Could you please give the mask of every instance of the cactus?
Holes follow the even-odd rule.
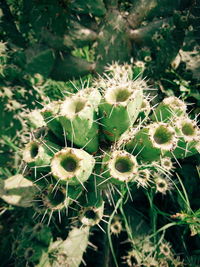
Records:
[[[27,237],[21,241],[16,251],[17,257],[35,265],[54,266],[61,264],[72,266],[78,266],[82,260],[83,253],[88,245],[89,231],[98,227],[105,232],[104,224],[109,203],[113,203],[114,210],[108,223],[108,233],[113,236],[119,237],[125,228],[129,232],[126,219],[121,207],[121,219],[113,217],[121,202],[125,206],[127,201],[137,195],[137,190],[144,190],[147,194],[166,195],[176,186],[172,179],[172,174],[175,169],[174,164],[177,160],[198,153],[199,139],[199,129],[195,120],[188,117],[186,103],[175,97],[167,97],[156,107],[150,107],[151,98],[145,93],[146,83],[141,77],[136,78],[130,65],[126,64],[122,65],[116,63],[107,66],[105,75],[84,85],[75,93],[67,93],[65,97],[42,105],[41,109],[37,109],[29,114],[30,126],[34,128],[32,139],[24,146],[22,154],[22,162],[25,178],[20,174],[1,181],[1,198],[9,204],[28,208],[30,205],[34,215],[49,226],[56,222],[62,224],[64,220],[75,228],[69,232],[67,239],[53,242],[50,244],[43,241],[43,233],[34,236],[34,241],[30,246],[27,242]],[[142,248],[133,248],[124,258],[129,266],[132,258],[139,264],[148,264],[143,260],[143,256],[154,252],[145,250],[146,242]],[[152,253],[152,264],[160,264],[166,261],[163,254],[167,251],[163,244],[157,258]],[[75,251],[76,247],[80,245],[80,239],[83,235],[84,241],[82,250]],[[34,114],[38,114],[36,118],[44,118],[40,121],[33,120]],[[16,187],[21,178],[20,187]],[[71,213],[71,219],[65,215]],[[170,262],[173,256],[170,251]],[[151,245],[152,240],[148,246],[153,249]],[[136,240],[132,238],[134,245]],[[69,248],[75,246],[74,250]]]
[[[196,147],[198,144],[200,137],[200,133],[197,125],[195,120],[192,120],[187,117],[188,116],[182,116],[184,117],[179,117],[179,118],[175,124],[175,128],[178,136],[179,136],[177,147],[174,151],[174,156],[175,154],[176,158],[183,158],[187,156],[187,155],[190,156],[193,154],[197,153],[197,149]]]
[[[19,259],[15,261],[15,265],[18,266],[23,263],[37,264],[39,262],[42,255],[47,252],[48,248],[52,241],[52,234],[49,228],[41,223],[38,223],[33,226],[32,224],[29,224],[23,227],[16,240],[14,244],[13,245],[13,251],[14,255]]]
[[[138,170],[138,166],[137,162],[136,157],[135,157],[127,152],[122,150],[115,150],[108,156],[106,155],[104,160],[103,162],[103,166],[105,170],[103,172],[103,176],[104,176],[109,180],[114,183],[118,184],[123,183],[127,183],[134,180],[136,174]]]
[[[142,238],[140,238],[136,239],[135,243],[133,246],[132,250],[128,251],[128,255],[124,256],[125,263],[129,266],[133,266],[133,263],[145,266],[149,266],[149,264],[152,266],[183,266],[184,263],[174,256],[173,252],[171,249],[171,245],[165,241],[161,241],[161,244],[158,245],[158,252],[156,256],[152,256],[155,252],[156,249],[150,239],[149,240],[147,235],[143,241]]]
[[[191,24],[193,28],[192,33],[195,37],[198,30],[198,16],[196,11],[199,5],[195,2],[180,1],[174,4],[167,0],[163,2],[153,0],[147,9],[146,1],[137,1],[133,3],[124,3],[120,1],[99,1],[94,5],[91,0],[84,3],[80,1],[48,1],[39,2],[32,0],[28,0],[18,3],[3,0],[0,6],[2,15],[0,23],[2,31],[1,53],[1,80],[4,86],[10,89],[13,95],[8,99],[4,92],[2,92],[4,99],[4,109],[9,108],[9,115],[1,128],[8,129],[3,135],[8,134],[11,143],[15,134],[15,128],[21,132],[26,130],[25,123],[21,115],[22,110],[35,108],[35,104],[41,101],[49,102],[46,96],[54,100],[62,99],[63,89],[68,91],[69,87],[61,82],[73,78],[77,78],[81,76],[103,72],[105,65],[117,60],[122,63],[135,61],[134,71],[134,77],[143,72],[157,80],[160,75],[170,66],[183,46],[184,37]],[[85,50],[86,46],[89,51],[85,57],[78,56],[77,49]],[[6,142],[2,140],[2,150],[8,154],[8,149]],[[17,147],[21,145],[18,138],[13,141]],[[198,94],[198,90],[194,89],[194,95]],[[60,82],[55,84],[51,78]],[[7,41],[11,41],[12,45],[7,45]]]
[[[27,144],[23,152],[23,159],[29,166],[30,167],[44,168],[48,168],[48,166],[52,157],[56,152],[57,151],[59,146],[53,144],[49,142],[43,142],[41,139],[41,143],[39,140],[33,140]]]
[[[173,117],[176,116],[178,117],[185,114],[186,112],[186,106],[184,102],[179,99],[175,97],[168,97],[170,98],[165,98],[158,106],[155,110],[153,116],[152,115],[152,120],[157,121],[166,122],[170,121],[171,118],[175,118]]]
[[[166,154],[166,152],[171,151],[173,154],[173,151],[177,145],[177,138],[175,132],[175,130],[169,124],[165,123],[153,123],[143,128],[136,133],[135,136],[131,137],[129,141],[126,143],[126,147],[128,151],[133,151],[134,149],[134,153],[139,154],[138,157],[144,160],[150,161],[157,160]]]
[[[62,140],[63,138],[63,129],[60,123],[58,116],[59,106],[59,102],[57,101],[52,101],[54,102],[50,103],[41,110],[41,114],[40,114],[44,120],[49,129],[60,139]]]
[[[81,223],[85,226],[93,226],[99,223],[103,217],[104,205],[103,203],[101,206],[97,208],[95,207],[89,207],[83,208],[80,212],[79,219]]]
[[[82,95],[77,94],[72,97],[67,98],[61,105],[60,110],[60,120],[61,124],[65,130],[66,135],[70,141],[78,146],[83,147],[89,152],[96,152],[98,149],[98,140],[97,135],[98,129],[98,125],[95,121],[96,115],[95,109],[98,104],[98,99],[97,104],[93,107],[94,101],[91,105],[92,98],[90,101],[90,96],[86,93],[84,97],[84,91]],[[100,93],[97,91],[96,97]],[[100,99],[100,94],[99,97]]]
[[[3,72],[7,62],[6,46],[6,44],[1,41],[0,44],[0,75],[3,75]]]
[[[26,64],[26,59],[25,52],[18,48],[16,49],[9,49],[7,43],[1,41],[0,45],[1,47],[1,67],[0,80],[1,86],[0,93],[1,101],[0,99],[1,108],[0,106],[1,116],[1,127],[0,134],[2,137],[0,141],[1,153],[2,155],[6,155],[5,159],[9,162],[13,162],[10,156],[11,152],[15,151],[22,146],[22,143],[27,142],[28,139],[26,135],[21,139],[21,134],[29,131],[29,126],[33,129],[44,126],[45,124],[41,114],[35,108],[41,108],[41,100],[48,104],[48,98],[54,99],[61,98],[66,94],[74,91],[73,86],[68,83],[61,82],[56,84],[50,79],[45,78],[46,74],[42,71],[31,76],[24,68],[25,64],[31,70],[33,67],[38,70],[38,64],[46,66],[46,63],[40,63],[45,60],[49,61],[48,54],[46,59],[34,54],[36,52],[26,51],[29,55],[30,53],[29,63]],[[39,51],[43,54],[43,49]],[[30,71],[31,74],[36,72]],[[35,59],[37,56],[40,58]],[[39,63],[36,63],[38,59]]]
[[[102,101],[99,107],[100,113],[102,117],[101,121],[103,125],[104,132],[107,138],[111,141],[117,141],[121,135],[123,133],[134,123],[137,118],[140,109],[142,104],[143,96],[143,88],[145,88],[145,83],[141,80],[137,80],[133,81],[129,79],[128,75],[124,77],[120,77],[119,73],[119,77],[108,78],[104,81],[99,81],[99,85],[103,87],[102,90],[103,98],[102,96]],[[118,71],[116,69],[116,73],[118,77]],[[119,124],[119,116],[121,122]]]
[[[0,28],[2,33],[0,43],[0,137],[0,229],[3,233],[0,248],[0,258],[2,266],[78,266],[82,263],[90,266],[121,266],[123,259],[128,266],[198,266],[200,262],[198,258],[199,241],[197,236],[199,232],[198,193],[198,169],[200,146],[198,121],[200,94],[199,96],[199,5],[198,1],[144,0],[127,1],[115,0],[80,1],[32,0],[15,1],[1,0],[0,5]],[[190,234],[195,236],[190,247]],[[82,255],[88,245],[95,250],[89,249]],[[80,81],[67,81],[81,77]],[[189,103],[195,103],[193,111]],[[183,173],[186,169],[187,178]]]

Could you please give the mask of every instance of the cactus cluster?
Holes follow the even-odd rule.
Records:
[[[37,109],[37,114],[31,139],[22,150],[21,174],[16,175],[2,181],[0,187],[0,197],[9,204],[32,209],[36,217],[49,226],[57,219],[59,224],[66,220],[74,229],[70,231],[67,239],[46,244],[47,240],[43,237],[48,231],[45,227],[41,229],[42,233],[36,236],[32,233],[30,239],[34,242],[29,249],[30,242],[26,243],[30,231],[22,234],[23,238],[14,252],[19,262],[31,263],[35,266],[78,266],[82,260],[83,253],[88,245],[89,231],[97,226],[105,233],[106,216],[110,215],[108,226],[108,234],[120,234],[123,228],[121,218],[115,215],[120,205],[134,199],[134,193],[137,188],[141,188],[147,192],[164,195],[176,186],[172,174],[179,160],[190,156],[199,153],[200,139],[200,130],[197,125],[196,119],[189,118],[186,105],[181,99],[174,97],[168,97],[156,106],[152,107],[149,92],[153,89],[148,87],[147,82],[140,76],[135,76],[135,68],[127,64],[121,65],[115,63],[108,66],[103,76],[78,88],[76,93],[67,92],[64,99],[54,100],[47,104],[44,103],[42,109]],[[145,252],[143,248],[132,250],[124,258],[129,266],[137,266],[132,264],[147,264],[141,257],[145,257],[145,253],[157,264],[174,260],[170,251],[169,260],[165,259],[165,244],[161,242],[157,259],[153,258],[156,248]],[[29,117],[35,118],[36,114],[32,112]],[[136,241],[133,237],[131,241],[135,245]],[[130,261],[133,256],[134,262]]]
[[[39,102],[48,96],[52,99],[61,99],[67,87],[71,92],[72,87],[63,82],[69,79],[102,72],[106,64],[115,61],[130,63],[134,60],[136,74],[142,69],[146,69],[144,74],[154,78],[155,84],[162,88],[163,84],[156,84],[164,72],[166,76],[165,80],[169,79],[169,72],[165,73],[167,68],[178,58],[181,73],[183,68],[191,72],[194,80],[191,84],[186,77],[177,80],[178,74],[171,75],[176,89],[180,87],[181,94],[188,96],[189,91],[198,102],[199,100],[198,86],[195,81],[198,77],[199,62],[198,51],[198,10],[199,6],[198,1],[180,1],[173,3],[169,0],[163,2],[156,0],[149,2],[148,0],[142,1],[138,0],[134,3],[115,0],[111,1],[84,1],[68,1],[62,0],[58,2],[54,0],[48,1],[25,0],[20,2],[3,0],[0,4],[0,27],[2,34],[0,46],[0,78],[2,88],[0,94],[3,98],[1,109],[3,118],[9,114],[1,128],[7,130],[0,132],[5,137],[0,142],[2,155],[10,156],[8,151],[12,148],[21,146],[15,132],[19,135],[26,130],[21,112],[25,108],[32,109]],[[185,50],[185,44],[189,35],[195,43],[192,48],[189,43],[189,50]],[[170,84],[165,81],[163,86],[168,88]],[[192,52],[194,45],[196,53]],[[193,63],[195,55],[195,64]],[[179,92],[174,94],[178,96]]]
[[[199,1],[180,0],[176,1],[166,0],[95,0],[40,0],[0,0],[0,7],[0,113],[0,230],[3,234],[0,246],[0,259],[2,266],[69,266],[75,267],[80,265],[97,266],[200,266],[199,247],[199,192],[197,179],[199,175],[200,132],[198,123],[200,97],[199,90]]]

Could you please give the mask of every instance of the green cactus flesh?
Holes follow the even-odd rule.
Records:
[[[102,118],[101,121],[103,125],[103,131],[107,138],[111,141],[117,141],[121,135],[123,133],[134,123],[137,118],[142,104],[143,96],[143,84],[139,82],[138,83],[133,81],[134,82],[120,83],[115,86],[105,89],[104,98],[103,96],[102,101],[99,107]]]
[[[168,151],[173,151],[175,148],[177,144],[177,139],[175,134],[175,130],[168,124],[164,123],[154,123],[152,124],[151,124],[147,127],[145,127],[137,132],[133,138],[126,144],[126,149],[128,149],[128,151],[134,151],[134,155],[136,153],[140,159],[150,161],[157,160]]]
[[[98,151],[98,126],[95,122],[96,115],[93,107],[86,98],[77,96],[73,96],[72,98],[67,98],[61,106],[60,117],[60,121],[62,125],[65,130],[67,139],[68,139],[73,143],[80,147],[84,147],[86,151],[90,152],[90,153]]]
[[[155,110],[155,111],[152,117],[152,120],[157,121],[166,122],[170,121],[173,117],[177,116],[178,117],[185,114],[186,112],[186,107],[185,103],[181,100],[175,97],[168,97],[170,98],[165,98],[158,106]]]
[[[43,117],[45,122],[48,127],[59,139],[63,140],[63,136],[64,134],[62,126],[59,120],[59,116],[58,114],[60,105],[59,102],[53,101],[55,102],[53,102],[49,104],[41,110],[41,113]]]

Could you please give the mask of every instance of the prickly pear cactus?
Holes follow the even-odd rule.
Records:
[[[102,267],[107,262],[108,266],[119,266],[122,257],[128,266],[148,266],[149,261],[154,267],[163,264],[181,264],[181,260],[175,257],[170,245],[164,238],[165,226],[156,232],[156,222],[150,218],[150,225],[155,228],[153,233],[142,211],[134,214],[134,208],[130,206],[132,202],[140,206],[150,205],[150,209],[158,215],[160,210],[154,210],[153,200],[161,195],[168,195],[174,188],[178,188],[180,196],[189,206],[187,197],[180,191],[174,178],[174,170],[181,164],[181,160],[199,153],[200,141],[200,130],[195,119],[189,117],[186,104],[181,100],[174,96],[164,98],[157,106],[152,106],[153,99],[149,94],[149,87],[146,80],[139,76],[135,77],[135,69],[137,65],[132,66],[127,64],[121,65],[115,63],[106,67],[106,72],[100,77],[78,88],[78,92],[72,93],[68,92],[58,100],[53,100],[48,103],[43,102],[41,109],[37,109],[37,118],[34,122],[35,128],[29,141],[22,150],[21,174],[5,179],[0,185],[0,196],[6,203],[30,209],[36,225],[39,221],[51,228],[53,237],[61,237],[62,239],[46,244],[44,239],[45,229],[39,234],[31,234],[31,245],[27,242],[28,234],[24,234],[14,252],[17,261],[36,266],[67,266],[74,267],[91,260],[84,253],[89,244],[96,250],[96,244],[89,241],[99,228],[105,239],[104,256],[99,260]],[[128,238],[127,255],[115,255],[122,245],[112,242],[126,231],[125,238]],[[144,203],[137,202],[142,194]],[[186,205],[187,212],[192,213],[191,208]],[[169,223],[166,228],[177,224]],[[68,231],[69,226],[74,228]],[[142,243],[141,237],[145,237]]]

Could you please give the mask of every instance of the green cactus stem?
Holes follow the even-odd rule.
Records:
[[[88,179],[92,172],[95,162],[94,158],[84,150],[80,149],[66,147],[60,151],[55,154],[51,162],[51,167],[52,175],[57,179],[64,183],[68,183],[70,185],[75,185],[82,184]]]
[[[137,132],[132,138],[132,140],[129,140],[126,144],[126,148],[129,152],[133,152],[134,154],[138,154],[138,158],[144,161],[152,161],[157,160],[164,154],[169,151],[173,151],[175,148],[177,144],[177,139],[175,131],[169,124],[159,122],[161,123],[154,123],[147,126]]]
[[[36,186],[29,180],[25,178],[20,174],[18,174],[4,180],[0,180],[0,198],[1,198],[9,204],[16,206],[23,207],[29,207],[33,205],[33,200],[38,190]]]
[[[2,41],[0,41],[0,76],[1,78],[4,74],[4,68],[6,67],[7,59],[8,61],[8,56],[6,52],[7,48],[6,45],[7,44]]]
[[[49,141],[45,141],[45,142],[41,140],[33,140],[26,145],[24,150],[23,151],[23,159],[25,163],[27,163],[29,167],[36,167],[48,171],[50,168],[50,163],[51,159],[53,156],[60,148],[58,145],[56,145]]]
[[[80,212],[79,219],[83,225],[87,226],[91,226],[90,227],[100,223],[101,220],[103,216],[104,207],[104,203],[99,207],[89,207],[83,208]]]
[[[126,22],[124,18],[121,13],[117,9],[117,4],[115,3],[115,7],[111,6],[105,17],[99,32],[98,41],[94,44],[96,57],[97,61],[96,70],[99,73],[103,72],[104,67],[107,63],[111,63],[114,61],[119,61],[120,63],[125,62],[129,62],[131,57],[131,44],[127,32],[127,27]]]
[[[108,87],[104,89],[102,101],[99,107],[100,113],[102,117],[101,121],[103,125],[103,131],[108,140],[113,141],[118,140],[121,135],[134,123],[138,115],[142,104],[143,96],[143,88],[146,86],[142,80],[137,80],[133,81],[129,80],[121,82],[113,79],[113,86]]]
[[[124,184],[122,183],[133,181],[136,175],[138,168],[136,157],[123,150],[116,150],[111,153],[110,156],[106,155],[104,160],[103,162],[105,171],[103,171],[103,176],[110,180],[107,181],[117,184]]]
[[[40,256],[41,257],[43,252],[47,250],[47,248],[45,248],[37,243],[32,246],[27,248],[24,252],[24,257],[28,262],[32,262],[32,263],[36,262],[36,263],[40,260]]]
[[[50,228],[45,225],[41,223],[37,223],[33,228],[31,226],[31,237],[32,237],[44,245],[48,246],[49,245],[52,238],[52,236]]]
[[[174,153],[168,153],[169,156],[179,158],[183,158],[194,155],[194,154],[198,153],[196,146],[199,144],[200,140],[200,130],[197,125],[195,120],[192,120],[185,116],[183,116],[178,119],[174,124],[175,129],[178,137],[178,143],[177,148],[172,152]]]
[[[174,117],[178,117],[182,115],[186,114],[186,105],[183,101],[176,97],[172,96],[164,99],[156,108],[151,118],[154,121],[167,122],[174,118]]]
[[[98,184],[98,180],[100,180],[100,178],[96,176],[97,170],[97,164],[100,169],[101,167],[100,162],[96,162],[95,166],[93,170],[92,174],[85,184],[86,190],[84,190],[80,198],[79,197],[79,202],[82,207],[98,207],[102,205],[103,200],[102,191],[102,187],[98,187],[97,184]]]
[[[54,54],[52,49],[41,47],[37,45],[35,46],[33,46],[25,51],[26,55],[27,63],[25,67],[25,71],[28,73],[33,75],[34,74],[38,73],[42,75],[44,77],[48,77],[53,67],[55,59]]]
[[[62,103],[60,111],[60,121],[64,129],[66,134],[66,138],[81,148],[84,147],[85,150],[91,153],[97,152],[99,146],[98,137],[98,124],[95,122],[96,116],[94,109],[86,97],[75,95],[71,97],[67,97],[65,101]]]
[[[63,128],[60,122],[59,118],[60,102],[58,101],[53,101],[44,107],[41,111],[41,113],[43,117],[46,124],[49,128],[59,139],[63,141],[64,140],[64,136]]]
[[[30,224],[26,222],[25,226],[22,228],[13,245],[12,249],[12,253],[19,259],[20,259],[20,264],[14,264],[19,267],[23,260],[30,263],[35,263],[34,265],[39,262],[40,259],[43,253],[47,252],[48,248],[52,241],[53,236],[52,235],[50,228],[46,226],[41,223],[38,223],[34,225],[32,223]]]
[[[47,252],[48,248],[49,247],[45,246],[36,240],[25,239],[21,239],[23,240],[20,240],[19,244],[16,248],[14,252],[18,259],[20,259],[21,265],[22,263],[22,262],[31,264],[35,266],[40,260],[41,257],[43,253]],[[17,266],[19,266],[18,264]]]
[[[147,24],[146,26],[143,26],[137,29],[131,29],[129,32],[131,40],[132,38],[137,44],[147,45],[149,46],[154,41],[154,37],[152,40],[152,36],[154,36],[157,32],[158,34],[158,30],[160,30],[163,24],[167,24],[169,25],[169,29],[172,28],[173,30],[173,20],[172,18],[168,18],[166,19],[156,20]]]
[[[148,19],[154,17],[154,16],[161,17],[165,17],[173,14],[174,10],[180,8],[180,2],[176,1],[177,2],[172,2],[169,0],[160,1],[158,0],[145,0],[139,1],[141,0],[138,0],[134,1],[132,6],[128,17],[128,21],[130,25],[133,29],[137,28],[141,24],[144,19]]]
[[[0,4],[1,12],[3,13],[1,16],[1,23],[3,24],[4,30],[7,34],[7,35],[17,47],[18,46],[25,48],[27,44],[26,40],[23,35],[18,29],[17,25],[15,24],[15,20],[13,15],[7,2],[6,1],[2,1]]]
[[[37,213],[42,214],[50,213],[58,211],[61,215],[60,211],[65,211],[73,202],[74,201],[79,198],[82,193],[83,189],[82,185],[72,186],[68,185],[67,187],[63,187],[61,184],[53,183],[49,183],[49,181],[40,186],[41,191],[35,196],[34,206],[33,207]]]

